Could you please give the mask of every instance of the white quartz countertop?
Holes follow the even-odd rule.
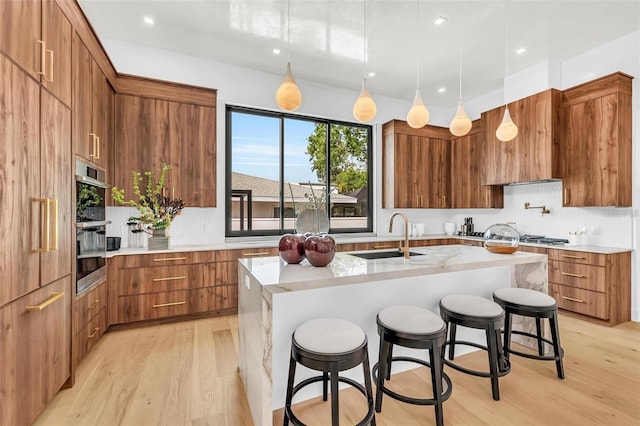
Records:
[[[520,252],[508,255],[491,253],[483,248],[461,245],[448,245],[416,248],[411,251],[423,254],[407,260],[403,258],[394,258],[367,260],[345,253],[337,253],[333,261],[326,267],[314,267],[305,260],[300,264],[287,264],[278,257],[240,259],[240,261],[254,278],[270,293],[278,293],[353,284],[450,272],[542,262],[546,262],[547,256],[543,254]]]
[[[146,248],[123,248],[119,250],[106,252],[108,258],[121,255],[129,255],[162,253],[204,251],[226,250],[235,249],[249,249],[259,247],[278,247],[279,237],[272,239],[258,239],[239,241],[228,241],[224,243],[216,244],[186,245],[170,245],[169,250],[157,250],[151,251]],[[628,248],[620,248],[589,245],[575,246],[564,244],[557,245],[528,243],[521,243],[522,246],[536,247],[589,252],[604,254],[609,254],[633,251]],[[373,235],[365,236],[333,236],[337,244],[399,241],[403,240],[403,236],[396,235],[386,236],[377,236]],[[411,237],[410,241],[418,240],[445,239],[443,238],[473,241],[481,241],[484,239],[477,237],[472,237],[452,236],[441,234],[434,235],[426,235],[419,237]]]

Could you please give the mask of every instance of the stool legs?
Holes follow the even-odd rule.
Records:
[[[536,317],[535,321],[536,325],[537,340],[538,350],[538,354],[541,356],[545,355],[544,354],[544,348],[542,338],[542,334],[541,319]]]
[[[499,367],[498,366],[499,351],[498,346],[498,337],[496,331],[492,325],[486,328],[486,336],[488,344],[488,358],[490,370],[490,375],[493,399],[497,401],[500,399],[499,391],[498,376]]]
[[[436,425],[441,426],[444,424],[443,417],[443,400],[442,395],[443,391],[442,384],[442,378],[443,364],[440,350],[429,349],[429,353],[431,368],[431,374],[433,393],[433,397],[436,401],[434,405],[435,413]]]
[[[511,343],[511,335],[512,319],[510,313],[506,313],[505,317],[504,330],[504,355],[507,360],[509,360]]]
[[[564,379],[564,374],[563,363],[561,353],[561,349],[559,333],[559,329],[557,319],[557,312],[552,315],[550,319],[549,318],[554,351],[554,355],[559,358],[556,361],[557,374],[559,379]]]
[[[288,381],[286,396],[285,404],[285,408],[290,408],[291,406],[293,393],[296,365],[297,364],[292,355],[290,361]],[[285,410],[283,424],[285,426],[289,425],[289,420],[286,409]]]
[[[454,323],[448,323],[448,327],[450,331],[450,337],[449,341],[451,342],[449,346],[449,360],[453,360],[455,355],[455,351],[456,331],[456,324]]]
[[[382,398],[383,394],[382,389],[389,370],[389,365],[392,361],[388,358],[390,351],[390,346],[392,345],[381,336],[380,338],[379,355],[379,362],[378,364],[379,368],[377,380],[377,386],[375,404],[375,411],[379,413],[381,410]]]
[[[338,391],[338,369],[336,363],[331,366],[330,378],[331,390],[331,404],[332,422],[332,426],[339,426],[339,414]]]
[[[367,354],[363,362],[363,371],[365,382],[365,387],[367,394],[367,401],[369,409],[374,406],[371,375],[369,359]],[[371,421],[371,426],[376,426],[375,416],[374,415]]]

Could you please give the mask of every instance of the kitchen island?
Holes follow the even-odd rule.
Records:
[[[505,287],[521,287],[548,292],[547,255],[519,252],[509,255],[493,254],[482,248],[459,245],[449,245],[411,249],[421,254],[410,259],[396,258],[367,260],[345,253],[338,253],[329,267],[317,268],[304,261],[298,265],[288,265],[277,257],[243,259],[239,260],[238,321],[239,368],[255,424],[271,425],[273,411],[284,406],[291,337],[296,327],[306,320],[321,317],[336,317],[346,319],[360,325],[368,335],[371,364],[377,362],[378,340],[375,315],[383,308],[393,304],[413,304],[438,312],[438,301],[447,294],[473,294],[489,298],[495,289]],[[484,342],[484,332],[476,330],[459,329],[457,337],[462,340]],[[321,395],[321,384],[304,388],[296,397],[295,402]],[[298,368],[296,381],[315,374],[310,369]],[[363,382],[362,372],[356,369],[344,373],[358,382]],[[535,330],[535,323],[515,323],[514,329]],[[476,349],[459,345],[455,354],[461,354]],[[397,348],[397,355],[408,354],[411,349]],[[408,364],[395,369],[393,373],[416,366]]]

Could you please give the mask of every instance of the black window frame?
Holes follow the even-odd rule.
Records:
[[[365,129],[367,134],[367,226],[363,228],[330,228],[328,233],[333,234],[368,233],[373,232],[373,186],[374,182],[373,175],[373,129],[370,125],[295,114],[227,104],[225,114],[225,237],[275,236],[296,231],[292,229],[284,229],[284,199],[285,195],[284,182],[284,119],[291,119],[307,121],[315,123],[323,123],[327,125],[327,141],[326,145],[327,153],[327,170],[330,170],[330,157],[329,152],[330,146],[329,139],[331,135],[331,125],[357,127]],[[232,223],[232,190],[231,186],[232,176],[232,116],[234,112],[270,117],[279,119],[279,162],[280,206],[279,229],[267,230],[253,230],[251,226],[244,230],[233,231],[231,227]],[[327,205],[327,215],[331,224],[330,191],[330,179],[327,179],[325,191],[329,194],[329,201]]]

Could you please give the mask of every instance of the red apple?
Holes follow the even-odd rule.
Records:
[[[322,267],[328,265],[334,258],[336,250],[336,244],[334,239],[327,234],[318,234],[309,237],[305,240],[304,247],[306,256],[308,260],[313,266]]]
[[[303,234],[285,234],[280,238],[279,245],[279,255],[287,264],[296,264],[301,262],[305,257],[305,252],[304,248],[305,238]]]

